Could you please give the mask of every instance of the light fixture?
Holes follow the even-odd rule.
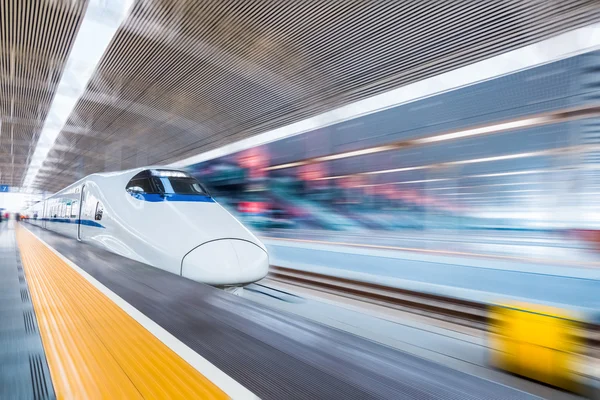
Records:
[[[337,175],[339,176],[334,176],[324,177],[313,179],[315,181],[330,180],[346,178],[354,176],[358,176],[356,175]]]
[[[275,170],[282,169],[291,168],[301,166],[308,164],[308,162],[291,162],[293,163],[289,163],[273,166],[264,168],[265,171]]]
[[[550,172],[555,170],[520,170],[522,171],[517,171],[497,173],[483,174],[466,176],[466,178],[476,178],[493,177],[510,176],[521,175],[536,174]]]
[[[47,116],[33,154],[30,160],[23,186],[28,187],[32,185],[48,154],[80,98],[83,94],[103,55],[123,21],[127,18],[133,0],[90,0],[76,37],[67,60]]]
[[[485,126],[469,129],[438,135],[421,138],[412,140],[411,143],[420,145],[461,138],[493,133],[497,133],[520,128],[525,128],[543,124],[554,120],[549,116],[541,116],[539,117],[522,119],[503,123],[487,125]]]
[[[374,171],[359,173],[359,175],[364,175],[383,174],[397,172],[402,172],[425,169],[434,166],[432,165],[422,165],[424,166],[419,166],[407,167],[391,169]]]
[[[532,152],[520,153],[489,157],[473,159],[456,161],[449,162],[443,164],[450,165],[456,165],[476,163],[507,160],[547,155],[552,153],[556,150],[546,150],[544,151]]]
[[[434,182],[447,181],[451,179],[445,178],[440,178],[438,179],[432,179],[416,180],[408,181],[392,182],[386,183],[372,184],[368,184],[358,185],[355,187],[372,187],[376,186],[397,185],[408,184],[421,183],[425,183]]]
[[[389,145],[379,146],[363,149],[352,151],[340,153],[319,157],[312,159],[311,162],[321,162],[334,160],[352,157],[357,156],[377,153],[391,150],[396,148],[399,146]]]
[[[458,186],[451,187],[447,187],[429,188],[428,190],[434,191],[439,190],[439,191],[446,190],[458,190],[466,188],[490,187],[509,186],[535,185],[541,183],[533,181],[534,182],[519,182],[505,183],[491,184],[471,185],[456,187]]]
[[[360,176],[384,174],[398,172],[403,172],[427,169],[439,166],[443,166],[465,164],[480,163],[505,160],[541,156],[551,154],[559,151],[574,150],[578,148],[575,146],[534,152],[532,152],[509,154],[498,156],[489,157],[455,161],[417,166],[396,168],[394,169],[379,170],[343,175],[324,177],[319,178],[315,180],[329,180]]]

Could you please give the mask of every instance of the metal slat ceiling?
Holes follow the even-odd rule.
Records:
[[[76,3],[71,1],[24,1],[0,0],[0,177],[0,183],[19,186],[26,172],[29,156],[33,151],[41,128],[45,119],[71,45],[75,37],[86,6],[85,2]]]
[[[598,20],[600,9],[596,0],[493,0],[481,2],[403,1],[252,1],[140,0],[135,3],[129,16],[113,40],[34,183],[35,187],[54,191],[89,173],[174,161],[329,110],[335,107],[468,64]],[[30,156],[85,4],[72,2],[3,0],[2,5],[1,109],[0,164],[1,183],[20,184]],[[13,151],[4,145],[9,134],[13,134]],[[14,70],[21,71],[17,78],[12,79]]]

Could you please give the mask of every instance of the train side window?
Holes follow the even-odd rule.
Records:
[[[78,216],[78,209],[79,211],[78,203],[80,203],[76,200],[75,199],[72,203],[71,210],[71,218],[77,218]]]
[[[103,214],[103,205],[99,202],[97,202],[95,214],[94,220],[98,221],[102,220]]]

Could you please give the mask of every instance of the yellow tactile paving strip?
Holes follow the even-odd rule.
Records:
[[[17,235],[20,252],[53,382],[58,398],[67,399],[195,399],[218,399],[227,398],[226,394],[160,341],[49,249],[32,234],[23,228],[17,228]]]

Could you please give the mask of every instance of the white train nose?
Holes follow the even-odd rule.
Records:
[[[182,276],[194,280],[213,285],[223,285],[242,284],[260,280],[267,274],[269,265],[268,256],[266,252],[255,244],[243,240],[229,239],[219,239],[204,244],[194,249],[184,257],[182,264]]]

